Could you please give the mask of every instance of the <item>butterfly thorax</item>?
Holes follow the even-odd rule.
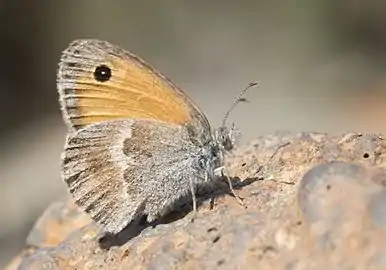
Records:
[[[224,164],[224,158],[227,152],[233,150],[233,143],[232,134],[228,128],[222,126],[213,132],[212,138],[202,147],[202,154],[200,155],[199,162],[202,169],[204,169],[206,174],[205,179],[207,181],[215,178],[217,174],[216,172],[222,169]]]

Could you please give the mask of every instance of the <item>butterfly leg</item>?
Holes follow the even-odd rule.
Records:
[[[190,188],[192,197],[193,211],[193,216],[191,220],[193,222],[195,217],[197,213],[197,204],[196,200],[195,189],[194,184],[192,178],[190,181]]]
[[[219,171],[221,171],[221,175],[226,177],[229,187],[230,190],[232,194],[236,199],[239,204],[244,207],[246,206],[244,204],[241,197],[237,195],[234,189],[230,178],[229,175],[224,166],[220,167],[215,169],[215,173]]]

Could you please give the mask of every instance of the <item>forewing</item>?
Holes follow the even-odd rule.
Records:
[[[209,123],[204,115],[188,96],[166,77],[157,71],[138,57],[120,48],[105,41],[83,39],[72,42],[62,55],[57,76],[57,83],[63,116],[70,130],[76,130],[90,124],[119,118],[150,119],[182,125],[191,125],[196,132],[209,129]],[[106,81],[98,81],[95,77],[95,69],[103,65],[111,69],[111,77]]]

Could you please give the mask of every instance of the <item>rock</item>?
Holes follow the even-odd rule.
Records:
[[[34,253],[36,249],[31,247],[29,248],[27,248],[21,252],[16,256],[6,265],[5,269],[8,270],[17,270],[20,264],[24,258],[29,256],[33,254],[35,254]]]
[[[386,222],[384,206],[386,202],[386,178],[385,145],[381,135],[346,134],[342,136],[308,133],[279,133],[274,135],[263,136],[236,151],[228,160],[228,170],[234,181],[236,192],[242,197],[247,208],[243,208],[227,191],[225,182],[210,192],[202,191],[199,196],[200,206],[192,222],[191,203],[187,203],[153,225],[142,221],[130,225],[118,235],[102,235],[98,226],[90,221],[76,222],[82,212],[72,215],[57,215],[71,206],[50,206],[56,211],[48,210],[37,223],[28,238],[28,243],[35,245],[34,249],[13,261],[21,269],[278,269],[386,269]],[[211,195],[216,197],[213,208],[210,202]],[[48,222],[43,220],[51,220],[56,226],[47,226]]]
[[[24,258],[33,254],[38,248],[49,247],[53,247],[58,245],[72,232],[90,223],[91,220],[87,214],[81,211],[69,199],[67,203],[59,202],[55,202],[50,205],[39,219],[37,220],[29,234],[26,242],[27,248],[14,258],[6,267],[7,270],[16,270]]]
[[[27,238],[27,246],[44,247],[56,246],[68,236],[74,230],[82,227],[91,222],[90,217],[79,209],[69,199],[67,203],[55,202],[48,207],[48,208],[38,220],[29,234]]]

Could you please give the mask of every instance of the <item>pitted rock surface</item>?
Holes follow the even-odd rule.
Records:
[[[334,135],[310,133],[290,134],[285,132],[258,138],[254,141],[237,149],[228,159],[227,169],[233,178],[237,194],[242,197],[246,208],[242,207],[226,190],[224,184],[210,193],[204,192],[198,197],[201,203],[192,223],[193,215],[189,201],[155,224],[149,224],[139,221],[115,236],[102,236],[100,228],[85,217],[80,219],[85,213],[79,212],[64,216],[47,212],[43,215],[45,222],[39,220],[28,238],[35,248],[24,250],[7,269],[268,269],[386,269],[386,179],[385,144],[381,134],[354,134]],[[43,226],[42,224],[58,224],[59,217],[66,228]],[[210,202],[210,196],[216,196],[213,208]],[[52,235],[47,239],[41,235]],[[69,207],[62,203],[62,209]]]

